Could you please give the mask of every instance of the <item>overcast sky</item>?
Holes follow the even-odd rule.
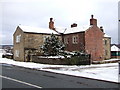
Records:
[[[1,43],[4,44],[13,44],[13,34],[15,31],[17,26],[21,24],[22,25],[32,26],[35,27],[48,28],[49,17],[54,17],[55,27],[64,27],[69,28],[72,23],[77,23],[79,27],[80,26],[84,26],[89,25],[89,19],[91,18],[91,14],[95,15],[94,16],[94,18],[96,18],[98,22],[98,26],[103,26],[104,30],[107,35],[111,36],[112,40],[112,43],[118,43],[118,1],[120,0],[0,0],[0,41],[2,37],[2,39]]]

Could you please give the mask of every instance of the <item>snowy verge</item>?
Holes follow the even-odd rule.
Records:
[[[23,62],[15,61],[11,59],[1,58],[0,56],[0,63],[4,63],[18,66],[29,68],[40,70],[48,71],[52,72],[65,74],[70,75],[79,76],[91,78],[102,80],[110,81],[113,82],[117,82],[118,84],[118,63],[114,63],[100,64],[84,65],[80,66],[72,65],[68,66],[70,65],[55,65],[41,64],[30,62]]]

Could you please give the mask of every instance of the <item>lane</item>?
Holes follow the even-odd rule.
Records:
[[[23,87],[25,86],[26,87],[25,85],[36,88],[42,88],[42,87],[35,85],[25,82],[12,78],[0,75],[1,78],[9,80],[6,82],[12,81],[16,82],[20,84],[24,84],[24,86],[20,86],[18,85],[16,86]],[[10,86],[12,85],[8,85],[6,86]],[[10,84],[9,82],[8,84]],[[28,88],[29,87],[27,87],[27,88]]]
[[[68,87],[67,88],[71,87],[75,88],[80,87],[79,84],[77,86],[76,83],[66,81],[65,79],[65,81],[61,78],[54,76],[45,72],[40,72],[35,70],[31,70],[17,67],[4,67],[3,65],[3,74],[1,74],[8,77],[12,77],[12,78],[14,77],[15,79],[31,83],[32,84],[34,84],[38,86],[40,85],[41,86],[44,88],[55,88],[60,87],[64,88]],[[5,85],[6,81],[5,83],[3,79],[3,87],[6,87],[6,83]]]
[[[28,69],[12,66],[4,66],[3,64],[2,69],[2,76],[3,76],[16,79],[17,80],[29,83],[33,85],[39,86],[45,88],[118,88],[118,84],[106,82],[94,80],[84,78],[76,77],[69,76],[58,74],[47,72],[34,70]],[[7,87],[6,86],[6,82],[3,78],[2,82],[3,80],[3,88]],[[14,85],[12,86],[10,87],[17,87]]]
[[[10,80],[8,79],[2,78],[3,82],[4,80],[4,86],[2,82],[2,89],[7,88],[34,88],[34,87],[24,84]],[[1,77],[0,76],[0,78],[1,78]]]

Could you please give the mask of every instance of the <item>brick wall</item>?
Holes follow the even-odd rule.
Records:
[[[104,58],[104,54],[103,39],[103,32],[96,26],[95,25],[91,26],[87,31],[86,29],[85,36],[85,49],[88,54],[91,54],[91,58],[93,61],[97,61],[105,59]]]
[[[66,47],[65,50],[70,51],[84,51],[85,47],[85,37],[84,32],[78,32],[80,33],[66,34],[62,37],[64,37],[64,43]],[[73,38],[74,38],[77,37],[76,40],[76,42],[73,42]]]

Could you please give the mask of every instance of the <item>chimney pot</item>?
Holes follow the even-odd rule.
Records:
[[[97,26],[97,19],[92,18],[95,16],[93,15],[91,15],[90,24],[91,25]]]
[[[104,27],[100,26],[101,29],[104,29],[102,28]]]
[[[100,26],[100,29],[103,33],[104,31],[104,30],[102,26]]]
[[[52,19],[54,18],[50,18],[50,21],[54,20]]]
[[[94,15],[91,15],[91,19],[93,19]]]

